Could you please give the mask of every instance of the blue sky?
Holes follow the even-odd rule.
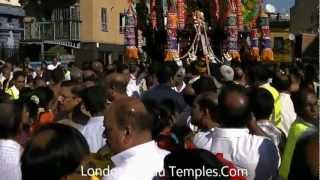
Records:
[[[291,6],[292,8],[293,4],[294,6],[295,0],[264,0],[265,3],[269,3],[273,4],[276,8],[277,12],[283,13],[285,12],[289,12]]]

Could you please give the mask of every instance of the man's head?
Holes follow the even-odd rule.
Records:
[[[245,75],[244,71],[243,70],[240,66],[236,66],[232,69],[234,69],[234,80],[236,81],[240,81],[244,79]]]
[[[180,85],[183,83],[184,79],[186,76],[186,72],[185,68],[182,67],[181,66],[175,74],[174,79],[174,84],[175,86]]]
[[[10,139],[15,138],[16,134],[17,135],[20,123],[19,118],[15,118],[15,112],[13,103],[10,100],[9,96],[6,94],[2,92],[0,94],[0,107],[1,111],[0,116],[0,139]]]
[[[54,84],[58,84],[64,81],[65,79],[65,77],[63,69],[64,68],[58,67],[52,71],[52,80]]]
[[[219,102],[218,106],[219,114],[219,120],[220,124],[224,127],[231,128],[242,128],[246,126],[250,118],[249,96],[247,91],[243,86],[234,84],[229,84],[231,85],[226,85],[222,90],[219,96]]]
[[[192,111],[192,123],[197,126],[201,129],[209,129],[208,125],[214,123],[216,123],[218,101],[218,97],[216,93],[210,92],[206,92],[197,96],[193,104]]]
[[[120,97],[128,95],[126,93],[127,81],[126,77],[122,74],[118,73],[113,73],[108,75],[107,75],[105,79],[105,92],[106,98],[111,101],[115,100],[116,98],[120,96]]]
[[[151,134],[153,122],[152,123],[152,118],[141,101],[137,99],[128,97],[116,100],[111,105],[106,108],[104,124],[105,128],[104,136],[105,136],[110,147],[113,153],[116,154],[121,152],[134,146],[145,143],[151,140]]]
[[[9,67],[5,66],[4,66],[2,70],[3,75],[6,79],[10,79],[11,71],[11,69]]]
[[[83,81],[86,87],[93,86],[95,85],[97,80],[98,80],[97,74],[90,68],[86,68],[85,70],[84,68],[82,72],[83,76]]]
[[[27,145],[23,153],[21,160],[21,167],[22,175],[24,180],[31,180],[40,179],[44,177],[49,180],[58,180],[63,178],[68,175],[74,173],[81,163],[87,156],[89,153],[89,147],[85,139],[81,133],[77,130],[71,127],[62,124],[54,123],[43,127],[38,131],[34,135]]]
[[[226,65],[222,65],[220,68],[221,78],[222,76],[222,82],[226,82],[233,81],[234,77],[234,69],[233,71],[232,67]]]
[[[54,57],[56,58],[53,58],[52,63],[53,65],[57,65],[58,61],[58,58]]]
[[[247,75],[249,84],[252,86],[259,86],[263,84],[268,82],[269,74],[269,72],[265,65],[261,64],[259,64],[249,67]]]
[[[290,77],[285,71],[281,70],[277,72],[276,72],[272,80],[272,84],[278,91],[282,92],[289,91],[291,83]]]
[[[159,84],[169,84],[170,86],[174,85],[174,81],[173,83],[174,77],[178,69],[177,65],[178,64],[174,63],[167,62],[160,65],[162,67],[157,70],[156,74]]]
[[[82,89],[77,83],[69,81],[65,81],[67,82],[63,82],[61,86],[62,86],[61,91],[60,98],[60,102],[62,106],[62,111],[64,111],[70,113],[82,102],[82,100],[80,96],[80,93]]]
[[[92,69],[97,73],[102,73],[103,71],[103,64],[99,61],[94,61],[92,64]]]
[[[274,100],[272,94],[267,90],[263,88],[259,88],[252,91],[250,98],[251,96],[251,107],[255,117],[258,120],[264,120],[269,119],[269,118],[272,113],[274,106]]]
[[[200,94],[206,92],[216,92],[217,88],[212,78],[208,76],[202,76],[202,77],[192,84],[192,88],[194,89],[195,93],[196,94]]]
[[[117,72],[121,74],[125,77],[127,82],[129,82],[130,78],[130,73],[129,66],[125,64],[119,64],[117,67]]]
[[[291,96],[294,106],[296,112],[298,116],[299,116],[304,120],[313,124],[318,124],[319,119],[318,114],[319,112],[318,107],[318,103],[317,98],[314,92],[309,90],[302,90],[300,91],[295,93]]]
[[[81,97],[86,109],[89,111],[92,116],[94,116],[104,111],[105,103],[105,96],[104,89],[101,87],[97,86],[93,86],[85,89],[84,90],[81,94]]]
[[[81,83],[83,82],[83,74],[82,70],[76,67],[72,67],[70,70],[71,81]]]
[[[25,88],[25,74],[21,71],[16,71],[15,73],[14,71],[13,78],[13,82],[15,86],[18,90],[21,90],[24,86]]]

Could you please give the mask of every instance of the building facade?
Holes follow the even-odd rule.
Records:
[[[290,32],[295,35],[294,44],[294,56],[296,59],[300,59],[311,62],[319,63],[319,0],[305,0],[307,1],[299,0],[295,0],[295,5],[291,8],[290,13],[291,18],[290,19]]]
[[[94,59],[98,59],[106,61],[117,60],[123,60],[124,40],[123,32],[124,24],[124,13],[128,7],[127,0],[90,0],[92,1],[84,0],[80,0],[80,15],[81,23],[80,28],[80,34],[81,48],[75,51],[75,55],[80,58],[89,60]]]
[[[106,63],[123,59],[124,41],[123,33],[124,19],[124,13],[128,7],[128,4],[126,0],[80,0],[76,3],[68,8],[58,9],[54,9],[50,20],[45,22],[38,22],[31,18],[25,19],[25,32],[23,46],[38,46],[38,51],[40,49],[41,59],[45,59],[45,53],[48,48],[54,45],[62,46],[66,48],[70,53],[74,55],[76,60],[80,62],[87,61],[100,60]]]
[[[25,14],[24,10],[20,7],[20,5],[17,0],[0,0],[0,59],[5,59],[13,57],[17,54],[19,45],[19,41],[22,39],[23,35],[23,18]]]
[[[317,0],[295,0],[295,4],[290,10],[290,31],[293,33],[310,33],[314,34],[318,33],[319,23],[319,1]]]
[[[272,41],[272,45],[274,54],[274,59],[279,62],[290,62],[292,59],[292,42],[289,38],[290,32],[290,20],[288,16],[277,13],[268,13],[270,25],[270,33]]]

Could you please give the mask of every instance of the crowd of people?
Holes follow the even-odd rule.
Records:
[[[260,180],[279,179],[290,180],[319,178],[319,132],[318,128],[319,118],[318,110],[319,100],[318,69],[312,64],[298,62],[284,63],[242,62],[232,61],[223,65],[215,64],[208,65],[201,60],[179,66],[174,62],[138,63],[134,61],[104,65],[99,61],[85,62],[77,65],[72,63],[64,66],[55,58],[50,66],[44,63],[34,69],[27,65],[19,66],[7,62],[0,64],[0,180],[66,180],[98,166],[88,159],[93,154],[108,154],[101,159],[107,164],[103,167],[111,170],[106,174],[91,174],[89,178],[126,180],[179,179],[207,179]]]

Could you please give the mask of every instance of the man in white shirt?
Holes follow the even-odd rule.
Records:
[[[186,83],[184,81],[185,75],[186,77],[186,72],[185,68],[181,67],[180,67],[176,73],[174,77],[174,85],[173,90],[174,90],[179,93],[182,93],[183,91],[186,87]]]
[[[164,159],[168,152],[159,148],[156,143],[152,140],[151,136],[152,120],[145,107],[142,102],[134,98],[124,98],[114,101],[106,108],[104,125],[106,130],[104,134],[107,140],[107,143],[114,154],[111,158],[115,166],[111,171],[109,175],[103,179],[112,180],[116,179],[119,180],[151,180],[162,172],[164,167]]]
[[[62,64],[58,61],[58,59],[57,58],[53,58],[52,63],[53,64],[48,65],[47,69],[52,71],[58,67],[58,66]]]
[[[83,128],[81,132],[86,139],[89,145],[90,151],[91,153],[95,153],[101,148],[105,145],[105,140],[102,136],[104,131],[103,121],[104,119],[103,114],[105,103],[104,89],[98,86],[94,86],[92,87],[86,88],[82,93],[81,97],[86,109],[91,115],[91,117],[88,122]]]
[[[129,70],[130,74],[129,81],[127,85],[127,94],[130,98],[132,96],[139,97],[141,93],[140,90],[139,85],[137,81],[137,77],[139,69],[136,64],[129,64]]]
[[[210,136],[216,127],[219,127],[219,124],[217,123],[217,119],[216,115],[217,113],[218,97],[216,93],[211,92],[207,92],[197,96],[194,102],[192,109],[192,121],[191,119],[192,124],[198,126],[199,130],[193,139],[193,142],[196,147],[202,147],[202,148],[209,144],[208,140],[208,136]],[[208,148],[203,148],[206,149]]]
[[[276,89],[280,92],[281,108],[281,118],[282,120],[279,127],[286,136],[287,138],[289,131],[289,130],[292,124],[297,118],[297,114],[296,114],[292,100],[290,96],[290,91],[289,91],[291,83],[290,77],[283,71],[279,71],[281,72],[277,72],[273,79],[272,83]]]
[[[0,96],[0,107],[1,111],[0,116],[0,169],[1,179],[10,180],[21,180],[22,178],[21,176],[20,159],[22,151],[22,147],[14,140],[18,132],[19,127],[20,123],[16,117],[15,119],[14,112],[14,107],[12,103],[9,99],[8,95],[1,93]]]
[[[276,177],[279,165],[279,153],[277,148],[271,140],[265,137],[262,137],[249,134],[247,126],[251,114],[249,104],[249,98],[247,94],[247,90],[243,87],[239,85],[232,84],[223,88],[221,93],[219,96],[219,103],[218,107],[219,115],[219,122],[222,128],[215,128],[210,137],[210,145],[206,145],[206,147],[211,147],[208,150],[216,154],[217,153],[222,154],[224,158],[232,162],[239,168],[247,169],[248,173],[248,180],[257,179],[257,180],[264,179],[271,179]]]

